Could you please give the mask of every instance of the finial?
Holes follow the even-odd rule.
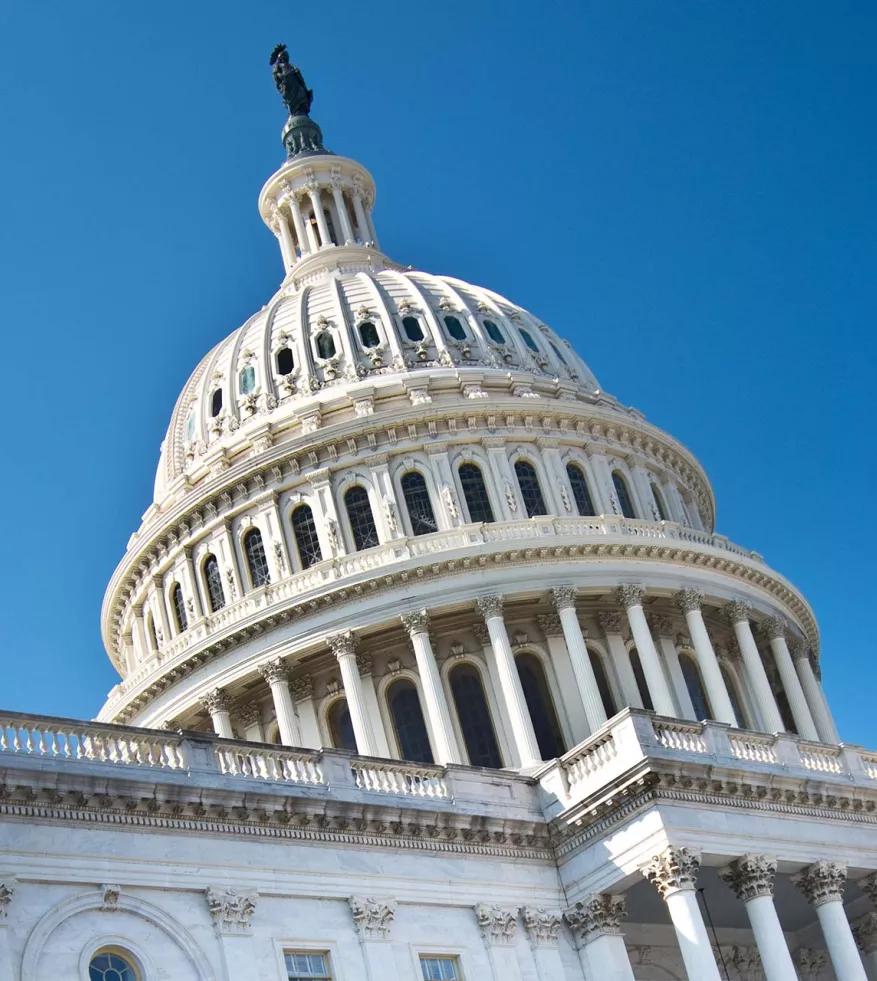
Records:
[[[291,63],[286,45],[278,44],[272,52],[269,61],[276,87],[290,116],[282,132],[282,140],[287,150],[288,158],[331,153],[323,146],[321,128],[309,116],[310,110],[313,100],[313,91],[307,87],[300,69]]]

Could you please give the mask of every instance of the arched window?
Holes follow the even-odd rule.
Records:
[[[209,554],[204,562],[203,569],[211,611],[216,612],[225,606],[224,593],[219,565],[214,555]]]
[[[526,330],[520,327],[519,331],[527,347],[534,353],[539,353],[539,348],[531,334]]]
[[[603,659],[597,652],[589,648],[588,650],[589,658],[594,674],[603,707],[608,719],[616,714],[617,710],[607,676]]]
[[[452,668],[449,677],[450,685],[470,764],[498,769],[502,767],[502,761],[480,674],[473,665],[464,663]]]
[[[564,365],[568,365],[568,363],[564,356],[558,348],[553,342],[549,342],[552,349],[554,353],[557,357]]]
[[[153,614],[150,612],[147,617],[146,626],[147,624],[147,638],[153,652],[157,651],[159,647],[158,638]]]
[[[319,358],[324,359],[329,359],[335,356],[336,350],[335,342],[332,334],[327,331],[321,331],[316,338],[316,347]]]
[[[295,365],[293,352],[291,348],[287,347],[283,347],[277,352],[276,361],[278,374],[285,376],[293,372]]]
[[[256,379],[254,365],[248,365],[239,372],[239,389],[240,393],[245,395],[250,393],[254,390]]]
[[[412,531],[415,536],[431,533],[437,531],[437,525],[425,479],[419,471],[409,471],[401,478],[401,485]]]
[[[181,633],[185,631],[188,625],[186,607],[182,589],[179,583],[175,583],[172,589],[171,597],[177,629]]]
[[[543,515],[548,513],[539,483],[538,477],[535,468],[528,461],[517,461],[514,466],[515,471],[528,517],[532,517],[536,515]]]
[[[195,433],[196,415],[194,409],[189,412],[186,421],[186,440],[190,442],[193,440]]]
[[[594,516],[596,512],[585,475],[581,467],[575,464],[567,464],[566,471],[570,484],[578,513],[582,516]]]
[[[371,508],[367,491],[361,485],[354,485],[347,490],[344,497],[346,509],[354,540],[356,551],[374,547],[379,544],[379,539]]]
[[[293,510],[291,517],[291,523],[301,566],[305,569],[322,560],[322,554],[311,507],[306,504],[301,504]]]
[[[653,482],[650,484],[653,497],[658,516],[661,521],[667,521],[668,519],[663,497],[661,492],[657,485]]]
[[[380,345],[380,339],[374,323],[370,321],[363,321],[359,326],[359,332],[362,343],[365,348],[373,348]]]
[[[635,515],[626,481],[620,472],[616,470],[612,472],[612,480],[615,491],[621,510],[623,516],[627,518],[635,518]]]
[[[411,316],[407,316],[402,319],[403,328],[408,339],[413,342],[417,342],[423,340],[425,336],[418,318]]]
[[[707,720],[713,718],[708,698],[704,687],[699,668],[695,660],[689,655],[683,653],[679,655],[680,668],[692,703],[697,720]]]
[[[89,963],[89,981],[140,981],[140,975],[129,956],[115,949],[106,949],[98,952],[92,957]]]
[[[451,337],[458,340],[466,340],[466,333],[460,321],[456,316],[444,316],[444,322],[448,332]]]
[[[338,238],[331,213],[328,209],[324,209],[324,216],[331,243],[337,246],[339,243]]]
[[[477,465],[470,463],[464,463],[458,469],[458,475],[469,514],[470,521],[476,523],[486,522],[490,523],[495,520],[481,470]]]
[[[750,727],[743,708],[736,682],[730,670],[723,664],[720,665],[722,674],[728,694],[737,722],[740,727]]]
[[[484,320],[483,325],[489,336],[496,344],[506,344],[506,338],[497,324],[490,320]]]
[[[261,533],[258,528],[251,528],[244,537],[243,543],[250,576],[253,588],[258,588],[270,583],[270,574]]]
[[[214,418],[218,416],[222,409],[223,403],[222,388],[217,388],[212,392],[211,399],[211,416]]]
[[[417,690],[413,682],[408,679],[401,679],[391,684],[387,692],[387,697],[402,760],[431,764],[434,760]]]
[[[533,654],[523,653],[515,658],[516,665],[542,760],[549,760],[561,756],[565,751],[564,743],[544,669],[540,659]]]
[[[330,706],[327,716],[328,727],[333,748],[357,752],[356,740],[348,705],[346,699],[340,698]]]
[[[643,706],[646,710],[654,710],[653,703],[638,652],[635,648],[631,648],[629,652],[629,657],[631,666]]]

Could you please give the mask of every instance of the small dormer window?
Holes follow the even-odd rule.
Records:
[[[359,332],[362,343],[365,348],[374,348],[380,346],[380,339],[375,324],[370,321],[363,321],[359,326]]]
[[[424,334],[418,318],[411,316],[405,316],[402,321],[403,328],[408,339],[413,342],[417,342],[424,339]]]
[[[568,365],[567,361],[556,345],[552,342],[549,342],[552,349],[554,353],[563,365]]]
[[[285,376],[291,374],[295,366],[293,352],[289,347],[284,347],[277,352],[276,361],[278,374]]]
[[[255,369],[253,365],[248,365],[241,370],[239,377],[239,390],[241,394],[246,395],[251,393],[255,388],[256,380],[255,373]]]
[[[334,339],[330,332],[324,331],[316,336],[316,344],[318,356],[322,359],[328,359],[335,356],[336,350]]]
[[[490,320],[484,320],[483,325],[489,336],[496,344],[505,344],[506,342],[504,335],[498,325],[494,322]]]
[[[194,439],[195,431],[195,424],[196,420],[195,415],[195,411],[193,408],[189,413],[189,414],[186,420],[186,439],[189,443]]]
[[[455,339],[462,341],[466,339],[466,333],[459,319],[454,316],[449,315],[444,317],[445,326],[450,336]]]
[[[539,353],[539,349],[534,339],[530,333],[524,329],[520,327],[520,333],[527,347],[534,353]]]
[[[222,409],[223,405],[223,397],[221,388],[216,388],[211,395],[211,416],[215,418],[218,416]]]

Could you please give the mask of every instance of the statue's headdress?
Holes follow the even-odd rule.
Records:
[[[282,54],[286,53],[287,49],[286,45],[281,43],[276,46],[272,52],[270,57],[269,64],[273,66]]]

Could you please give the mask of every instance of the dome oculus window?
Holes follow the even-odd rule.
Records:
[[[217,388],[212,392],[211,399],[211,416],[214,418],[218,416],[222,409],[223,405],[223,397],[221,388]]]
[[[540,353],[539,348],[531,334],[527,330],[520,328],[519,330],[520,334],[526,345],[533,353]]]
[[[418,342],[424,339],[424,333],[417,317],[407,316],[402,319],[402,325],[407,338],[413,342]]]
[[[89,981],[140,981],[140,975],[127,955],[117,951],[100,951],[92,957],[89,966]]]
[[[250,364],[243,368],[239,374],[239,388],[240,394],[245,395],[249,394],[255,389],[255,368]]]
[[[293,372],[295,365],[293,353],[290,347],[284,347],[277,352],[276,361],[278,374],[285,376]]]
[[[364,321],[359,324],[359,332],[362,343],[365,348],[374,348],[380,346],[380,339],[374,323],[370,321]]]
[[[444,317],[444,322],[449,335],[453,338],[461,341],[466,340],[466,333],[460,320],[454,316],[449,315]]]
[[[483,325],[489,336],[496,344],[506,344],[506,338],[497,324],[490,320],[484,320]]]
[[[316,345],[318,356],[325,360],[334,357],[336,353],[336,348],[333,336],[328,331],[324,331],[316,336]]]

